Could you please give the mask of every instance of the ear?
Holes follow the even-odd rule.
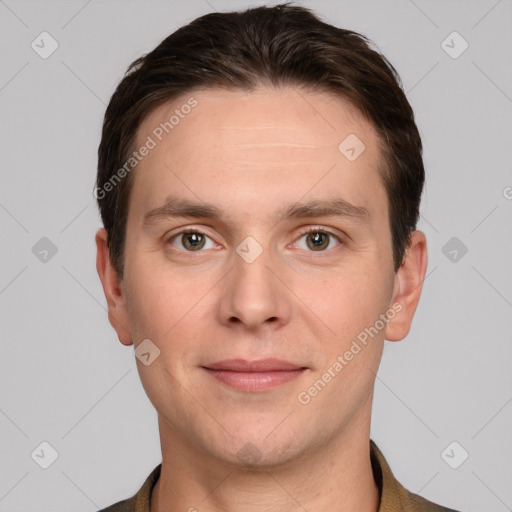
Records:
[[[122,289],[122,285],[117,272],[111,262],[107,242],[107,232],[103,227],[97,231],[95,238],[97,250],[96,268],[102,284],[104,293],[107,301],[109,321],[116,332],[121,343],[125,345],[132,345],[133,341],[130,329],[130,325],[126,302],[124,293]]]
[[[419,301],[426,272],[427,264],[427,247],[426,238],[423,232],[419,231],[414,231],[411,235],[410,240],[410,244],[407,250],[402,264],[395,275],[395,285],[391,305],[397,313],[387,324],[385,332],[385,339],[392,341],[399,341],[406,337],[409,332],[416,309]]]

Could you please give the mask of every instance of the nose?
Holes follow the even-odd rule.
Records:
[[[270,327],[277,328],[281,327],[289,322],[292,308],[289,293],[283,283],[285,269],[277,268],[277,260],[273,261],[269,251],[264,250],[254,261],[245,259],[237,253],[233,253],[233,267],[224,280],[221,298],[218,309],[219,321],[226,326],[242,328],[253,331]]]

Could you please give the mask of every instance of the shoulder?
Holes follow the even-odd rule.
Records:
[[[375,480],[379,488],[381,495],[381,503],[378,512],[458,512],[456,511],[439,505],[411,492],[403,486],[394,476],[383,454],[374,442],[370,439],[370,454]]]
[[[156,466],[146,479],[142,486],[135,495],[127,499],[125,499],[97,512],[145,512],[150,510],[151,493],[160,475],[161,469],[161,463],[157,466]]]
[[[447,508],[427,500],[419,495],[414,494],[407,490],[403,488],[405,492],[408,505],[410,509],[420,512],[459,512],[455,510]]]
[[[136,496],[131,497],[131,498],[120,501],[110,506],[99,511],[100,512],[133,512],[135,505],[135,500]]]

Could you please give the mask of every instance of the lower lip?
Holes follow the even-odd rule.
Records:
[[[299,377],[304,372],[305,368],[291,371],[252,372],[242,372],[223,370],[217,370],[205,368],[213,377],[227,385],[238,390],[246,392],[257,392],[266,391],[291,381]]]

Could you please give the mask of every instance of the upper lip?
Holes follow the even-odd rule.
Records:
[[[204,367],[208,369],[219,370],[223,370],[243,372],[258,372],[281,371],[289,371],[302,369],[306,368],[287,361],[273,358],[249,361],[242,359],[235,359],[219,361],[205,366]]]

